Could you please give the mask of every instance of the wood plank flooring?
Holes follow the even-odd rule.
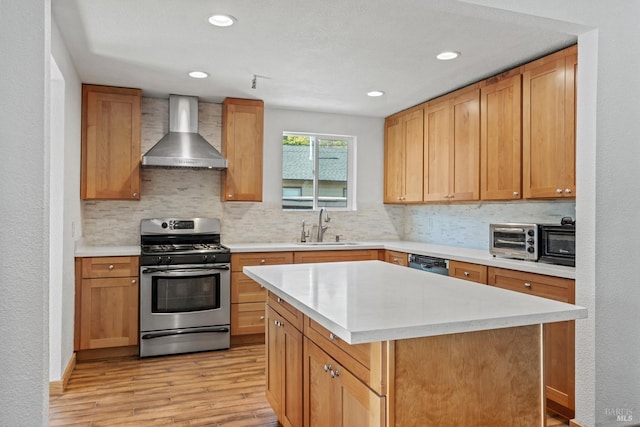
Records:
[[[156,426],[275,427],[279,424],[265,397],[264,378],[265,357],[263,344],[237,346],[229,350],[141,359],[136,358],[124,358],[115,360],[77,363],[64,395],[50,397],[49,426],[91,427],[102,426]],[[547,419],[547,427],[561,427],[569,425],[564,420],[549,415]]]
[[[49,420],[50,426],[146,426],[167,425],[182,426],[277,427],[277,420],[265,397],[264,386],[264,368],[265,364],[264,345],[256,345],[236,347],[230,350],[142,359],[131,358],[106,361],[78,363],[63,395],[50,398]]]

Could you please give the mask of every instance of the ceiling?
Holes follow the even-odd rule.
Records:
[[[82,81],[88,83],[141,88],[145,97],[168,97],[169,93],[198,96],[203,101],[219,103],[226,97],[262,99],[267,107],[377,117],[383,117],[574,43],[577,37],[571,34],[571,27],[560,23],[451,0],[218,0],[52,0],[52,13]],[[238,21],[233,27],[219,28],[208,24],[208,17],[216,12],[233,15]],[[455,50],[463,53],[455,61],[439,61],[434,56],[443,50]],[[209,78],[193,79],[186,74],[195,70],[208,72]],[[385,96],[374,98],[365,96],[369,90],[384,90]],[[252,88],[253,77],[257,75],[256,88]]]

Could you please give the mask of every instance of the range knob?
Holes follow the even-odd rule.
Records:
[[[161,256],[157,256],[155,260],[156,264],[158,264],[158,265],[162,263],[162,258]]]
[[[203,260],[205,263],[209,261],[209,255],[203,255]]]
[[[170,264],[171,262],[171,258],[170,256],[166,256],[164,259],[164,260],[166,264]]]
[[[166,222],[162,222],[161,227],[164,229],[168,228],[168,223]]]

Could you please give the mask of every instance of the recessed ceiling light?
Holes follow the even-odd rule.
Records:
[[[440,60],[449,60],[458,58],[461,55],[460,52],[454,51],[444,51],[446,52],[442,52],[435,57]]]
[[[220,27],[228,27],[232,25],[237,21],[236,18],[230,15],[220,14],[215,14],[211,16],[210,16],[208,20],[210,24]]]
[[[208,77],[208,73],[200,71],[191,71],[193,72],[189,72],[189,76],[193,78],[197,78],[199,79],[206,78]]]
[[[373,97],[378,97],[384,95],[384,92],[382,91],[375,90],[367,93],[368,96]]]

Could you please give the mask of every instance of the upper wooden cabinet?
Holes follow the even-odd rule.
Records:
[[[409,203],[422,201],[423,181],[423,109],[413,109],[385,119],[384,194],[384,203]]]
[[[521,198],[521,152],[522,148],[521,137],[521,70],[517,69],[502,76],[488,80],[486,85],[481,88],[481,162],[480,166],[481,176],[481,200],[512,200]]]
[[[222,141],[222,152],[228,161],[228,167],[223,175],[223,187],[221,195],[222,201],[262,201],[263,142],[264,112],[264,106],[263,101],[242,99],[226,98],[223,103],[222,116],[223,120]]]
[[[109,199],[138,200],[140,196],[141,127],[141,103],[142,91],[138,89],[119,88],[103,86],[83,85],[82,96],[81,199]]]
[[[523,82],[523,192],[525,198],[575,198],[575,94],[577,55],[577,45],[524,65]]]
[[[424,202],[435,201],[466,201],[479,199],[480,112],[479,89],[474,85],[434,101],[429,102],[425,110],[424,129],[424,187],[423,198]]]

